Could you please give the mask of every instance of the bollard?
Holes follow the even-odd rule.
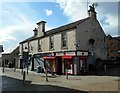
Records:
[[[25,71],[23,71],[23,86],[25,83],[25,75],[26,75]]]
[[[45,71],[46,75],[46,82],[48,82],[47,70]]]
[[[106,65],[104,65],[104,68],[106,74]]]
[[[27,67],[27,76],[28,74],[28,65]]]
[[[3,74],[4,72],[4,66],[3,68]]]
[[[16,68],[14,68],[14,73],[16,70]]]
[[[66,69],[66,79],[68,79],[68,69]]]
[[[23,75],[23,68],[21,71],[21,75]]]

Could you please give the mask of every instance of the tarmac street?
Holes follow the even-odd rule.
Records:
[[[94,91],[109,91],[118,93],[117,92],[119,88],[120,90],[119,86],[120,88],[118,81],[119,83],[119,76],[107,76],[89,75],[81,75],[77,76],[69,75],[67,81],[66,76],[62,75],[56,75],[54,76],[50,74],[48,74],[48,82],[45,81],[45,74],[40,74],[30,71],[29,72],[27,76],[26,74],[26,80],[24,86],[23,83],[23,76],[21,75],[21,71],[20,69],[16,69],[15,73],[14,70],[14,69],[5,68],[5,72],[1,74],[0,73],[0,78],[2,78],[2,89],[3,93],[5,91],[74,91],[72,92],[77,91],[84,93],[90,93]]]

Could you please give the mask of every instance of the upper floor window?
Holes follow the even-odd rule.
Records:
[[[42,41],[40,40],[39,39],[38,47],[38,51],[41,51],[42,50],[41,45],[42,45]]]
[[[66,32],[62,33],[61,35],[62,39],[61,37],[62,41],[62,48],[68,47],[67,46],[67,36]]]
[[[50,36],[49,41],[49,47],[50,49],[54,49],[54,37],[52,36]]]

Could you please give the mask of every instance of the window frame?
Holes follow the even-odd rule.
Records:
[[[61,48],[63,49],[67,49],[68,47],[68,43],[67,39],[68,41],[67,32],[62,32],[61,35]],[[65,45],[63,44],[66,43]],[[66,36],[65,37],[65,35],[66,35]]]
[[[42,41],[43,40],[39,39],[38,48],[38,52],[41,51],[42,51]]]
[[[54,37],[55,36],[51,35],[49,37],[49,50],[54,50]]]

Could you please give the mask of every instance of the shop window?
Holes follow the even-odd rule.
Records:
[[[65,32],[61,34],[62,40],[62,48],[67,48],[67,36],[66,32]]]
[[[86,60],[82,59],[80,61],[80,71],[82,72],[86,72],[87,70],[87,64]]]
[[[65,68],[67,69],[71,69],[70,62],[65,62]]]
[[[39,52],[41,49],[41,45],[39,43],[38,48]]]
[[[64,65],[65,67],[64,72],[66,72],[65,69],[68,69],[68,73],[71,74],[73,74],[73,62],[70,60],[64,60]]]
[[[53,49],[54,49],[54,38],[55,37],[51,36],[50,35],[49,42],[50,46],[49,44],[50,50]]]

